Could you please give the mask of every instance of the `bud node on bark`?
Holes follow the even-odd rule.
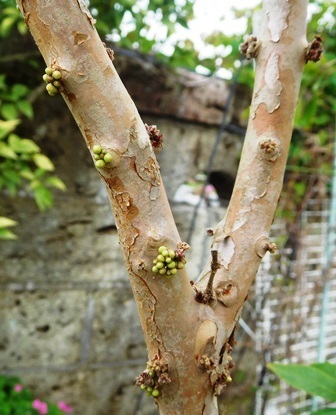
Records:
[[[237,285],[231,280],[227,281],[222,281],[220,282],[215,290],[216,296],[218,301],[220,301],[224,306],[228,307],[233,306],[236,302],[238,298],[239,291]]]
[[[261,43],[257,38],[256,36],[252,35],[251,35],[247,37],[246,41],[242,44],[239,47],[242,54],[246,55],[246,57],[249,61],[252,58],[257,58],[259,51]]]
[[[311,61],[316,62],[320,60],[322,55],[323,51],[322,37],[318,35],[315,35],[315,39],[311,42],[308,45],[305,51],[305,62]]]
[[[255,246],[255,250],[258,256],[261,258],[267,253],[265,252],[269,252],[273,254],[277,249],[276,243],[270,242],[268,238],[264,236],[261,236],[256,242]]]
[[[259,145],[262,150],[264,150],[265,155],[267,160],[271,161],[275,161],[280,155],[280,142],[278,139],[274,138],[275,139],[267,139],[260,141]]]

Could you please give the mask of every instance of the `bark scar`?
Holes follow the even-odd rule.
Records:
[[[282,84],[280,80],[279,59],[279,55],[272,53],[269,58],[267,62],[264,77],[264,85],[255,95],[253,101],[251,112],[253,120],[256,116],[256,112],[260,104],[264,104],[269,114],[273,112],[280,107],[280,97],[282,89]]]
[[[274,0],[270,6],[270,9],[267,13],[268,28],[270,32],[271,36],[271,40],[274,42],[279,42],[282,33],[288,26],[288,18],[291,8],[288,0]]]

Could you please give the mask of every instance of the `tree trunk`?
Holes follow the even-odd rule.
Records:
[[[98,146],[112,155],[113,161],[97,169],[106,186],[117,222],[121,245],[138,309],[152,367],[151,379],[145,379],[149,371],[143,373],[139,383],[154,382],[160,393],[156,398],[161,414],[170,415],[218,415],[216,396],[231,379],[229,373],[232,363],[233,331],[264,252],[275,249],[267,238],[281,189],[304,60],[307,0],[265,0],[263,8],[263,25],[259,39],[260,45],[256,68],[256,80],[246,140],[234,191],[226,218],[214,228],[213,257],[196,285],[191,287],[185,269],[179,269],[176,275],[166,276],[152,271],[153,263],[162,244],[174,251],[180,240],[169,206],[154,153],[145,127],[132,101],[116,73],[109,54],[94,28],[94,21],[82,0],[18,0],[19,7],[48,67],[61,71],[61,86],[62,94],[84,137],[94,162]],[[206,288],[211,274],[214,284]]]

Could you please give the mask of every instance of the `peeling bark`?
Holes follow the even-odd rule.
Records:
[[[168,374],[171,382],[163,385],[156,400],[161,414],[168,415],[218,415],[216,396],[231,379],[229,371],[232,366],[233,331],[264,252],[274,248],[267,238],[282,184],[302,70],[305,62],[305,35],[307,2],[303,0],[264,0],[264,26],[259,37],[255,88],[245,145],[233,195],[226,218],[214,228],[213,249],[218,252],[218,268],[213,276],[213,292],[217,300],[208,305],[195,302],[195,294],[185,270],[179,270],[175,276],[167,277],[152,272],[152,261],[157,255],[157,248],[162,245],[174,250],[180,240],[169,206],[154,153],[145,127],[133,103],[115,71],[111,58],[94,27],[94,21],[82,0],[17,0],[27,24],[48,66],[56,67],[62,72],[62,94],[80,129],[94,160],[93,146],[99,145],[114,156],[114,162],[97,169],[106,187],[116,219],[120,239],[151,361],[159,358],[162,366],[168,365]],[[205,289],[211,272],[210,261],[196,285],[198,290]]]

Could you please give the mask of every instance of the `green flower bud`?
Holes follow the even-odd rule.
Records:
[[[159,262],[164,262],[165,261],[165,257],[163,255],[159,255],[158,254],[157,259]]]
[[[46,74],[45,73],[42,77],[45,82],[47,83],[52,81],[53,79],[52,77]]]
[[[153,388],[151,387],[147,387],[147,391],[151,393],[153,390]]]
[[[150,377],[154,378],[155,374],[153,371],[149,371],[148,373]]]
[[[169,253],[167,249],[164,250],[160,253],[165,257],[166,257],[170,254]]]
[[[96,145],[94,145],[92,149],[93,153],[97,154],[98,155],[101,153],[102,149],[102,147],[98,144]]]
[[[185,265],[184,264],[183,262],[178,262],[177,265],[178,270],[179,269],[183,269]]]
[[[98,159],[95,163],[96,167],[101,169],[105,167],[105,163],[104,161],[100,159],[99,161]]]
[[[169,270],[167,270],[166,273],[166,275],[170,276],[171,275],[171,271]]]
[[[175,252],[173,250],[169,250],[168,253],[169,253],[169,257],[173,259],[175,258]]]
[[[159,270],[159,274],[163,275],[166,274],[166,270],[167,269],[163,268]]]
[[[59,88],[61,85],[62,84],[58,81],[54,81],[53,84],[56,88]]]
[[[154,259],[153,262],[153,264],[157,264],[158,260],[156,259]]]
[[[94,157],[95,160],[99,160],[100,158],[101,157],[97,154],[95,154]]]
[[[49,95],[53,96],[57,94],[58,92],[57,88],[53,85],[50,83],[49,82],[46,86],[46,89]]]
[[[163,246],[161,246],[158,248],[158,252],[161,253],[163,252],[161,251],[167,250],[167,247]]]
[[[168,268],[171,269],[175,268],[176,267],[176,263],[177,262],[173,261],[172,262],[168,264]]]
[[[157,266],[153,266],[152,269],[152,271],[156,273],[159,272],[159,268]]]
[[[162,269],[164,266],[165,265],[161,262],[157,262],[156,266],[158,269]]]
[[[173,275],[175,275],[177,272],[178,271],[177,268],[174,268],[170,270],[170,273]]]
[[[48,67],[45,69],[45,73],[48,75],[52,75],[53,71],[54,70],[50,67]]]
[[[143,384],[139,387],[143,390],[146,390],[147,386],[146,388],[146,385]]]
[[[106,149],[102,149],[102,153],[105,155],[107,152],[107,150]]]
[[[113,157],[111,153],[106,153],[104,156],[104,160],[106,163],[110,163],[113,159]]]
[[[169,256],[165,258],[165,262],[168,264],[172,262],[172,258],[170,258]]]
[[[152,396],[155,397],[159,396],[160,392],[159,394],[159,390],[155,389],[152,391]]]
[[[100,155],[100,159],[104,159],[104,154],[102,153],[100,153],[99,157]]]
[[[61,79],[62,75],[60,71],[56,70],[52,72],[52,77],[57,80]]]

